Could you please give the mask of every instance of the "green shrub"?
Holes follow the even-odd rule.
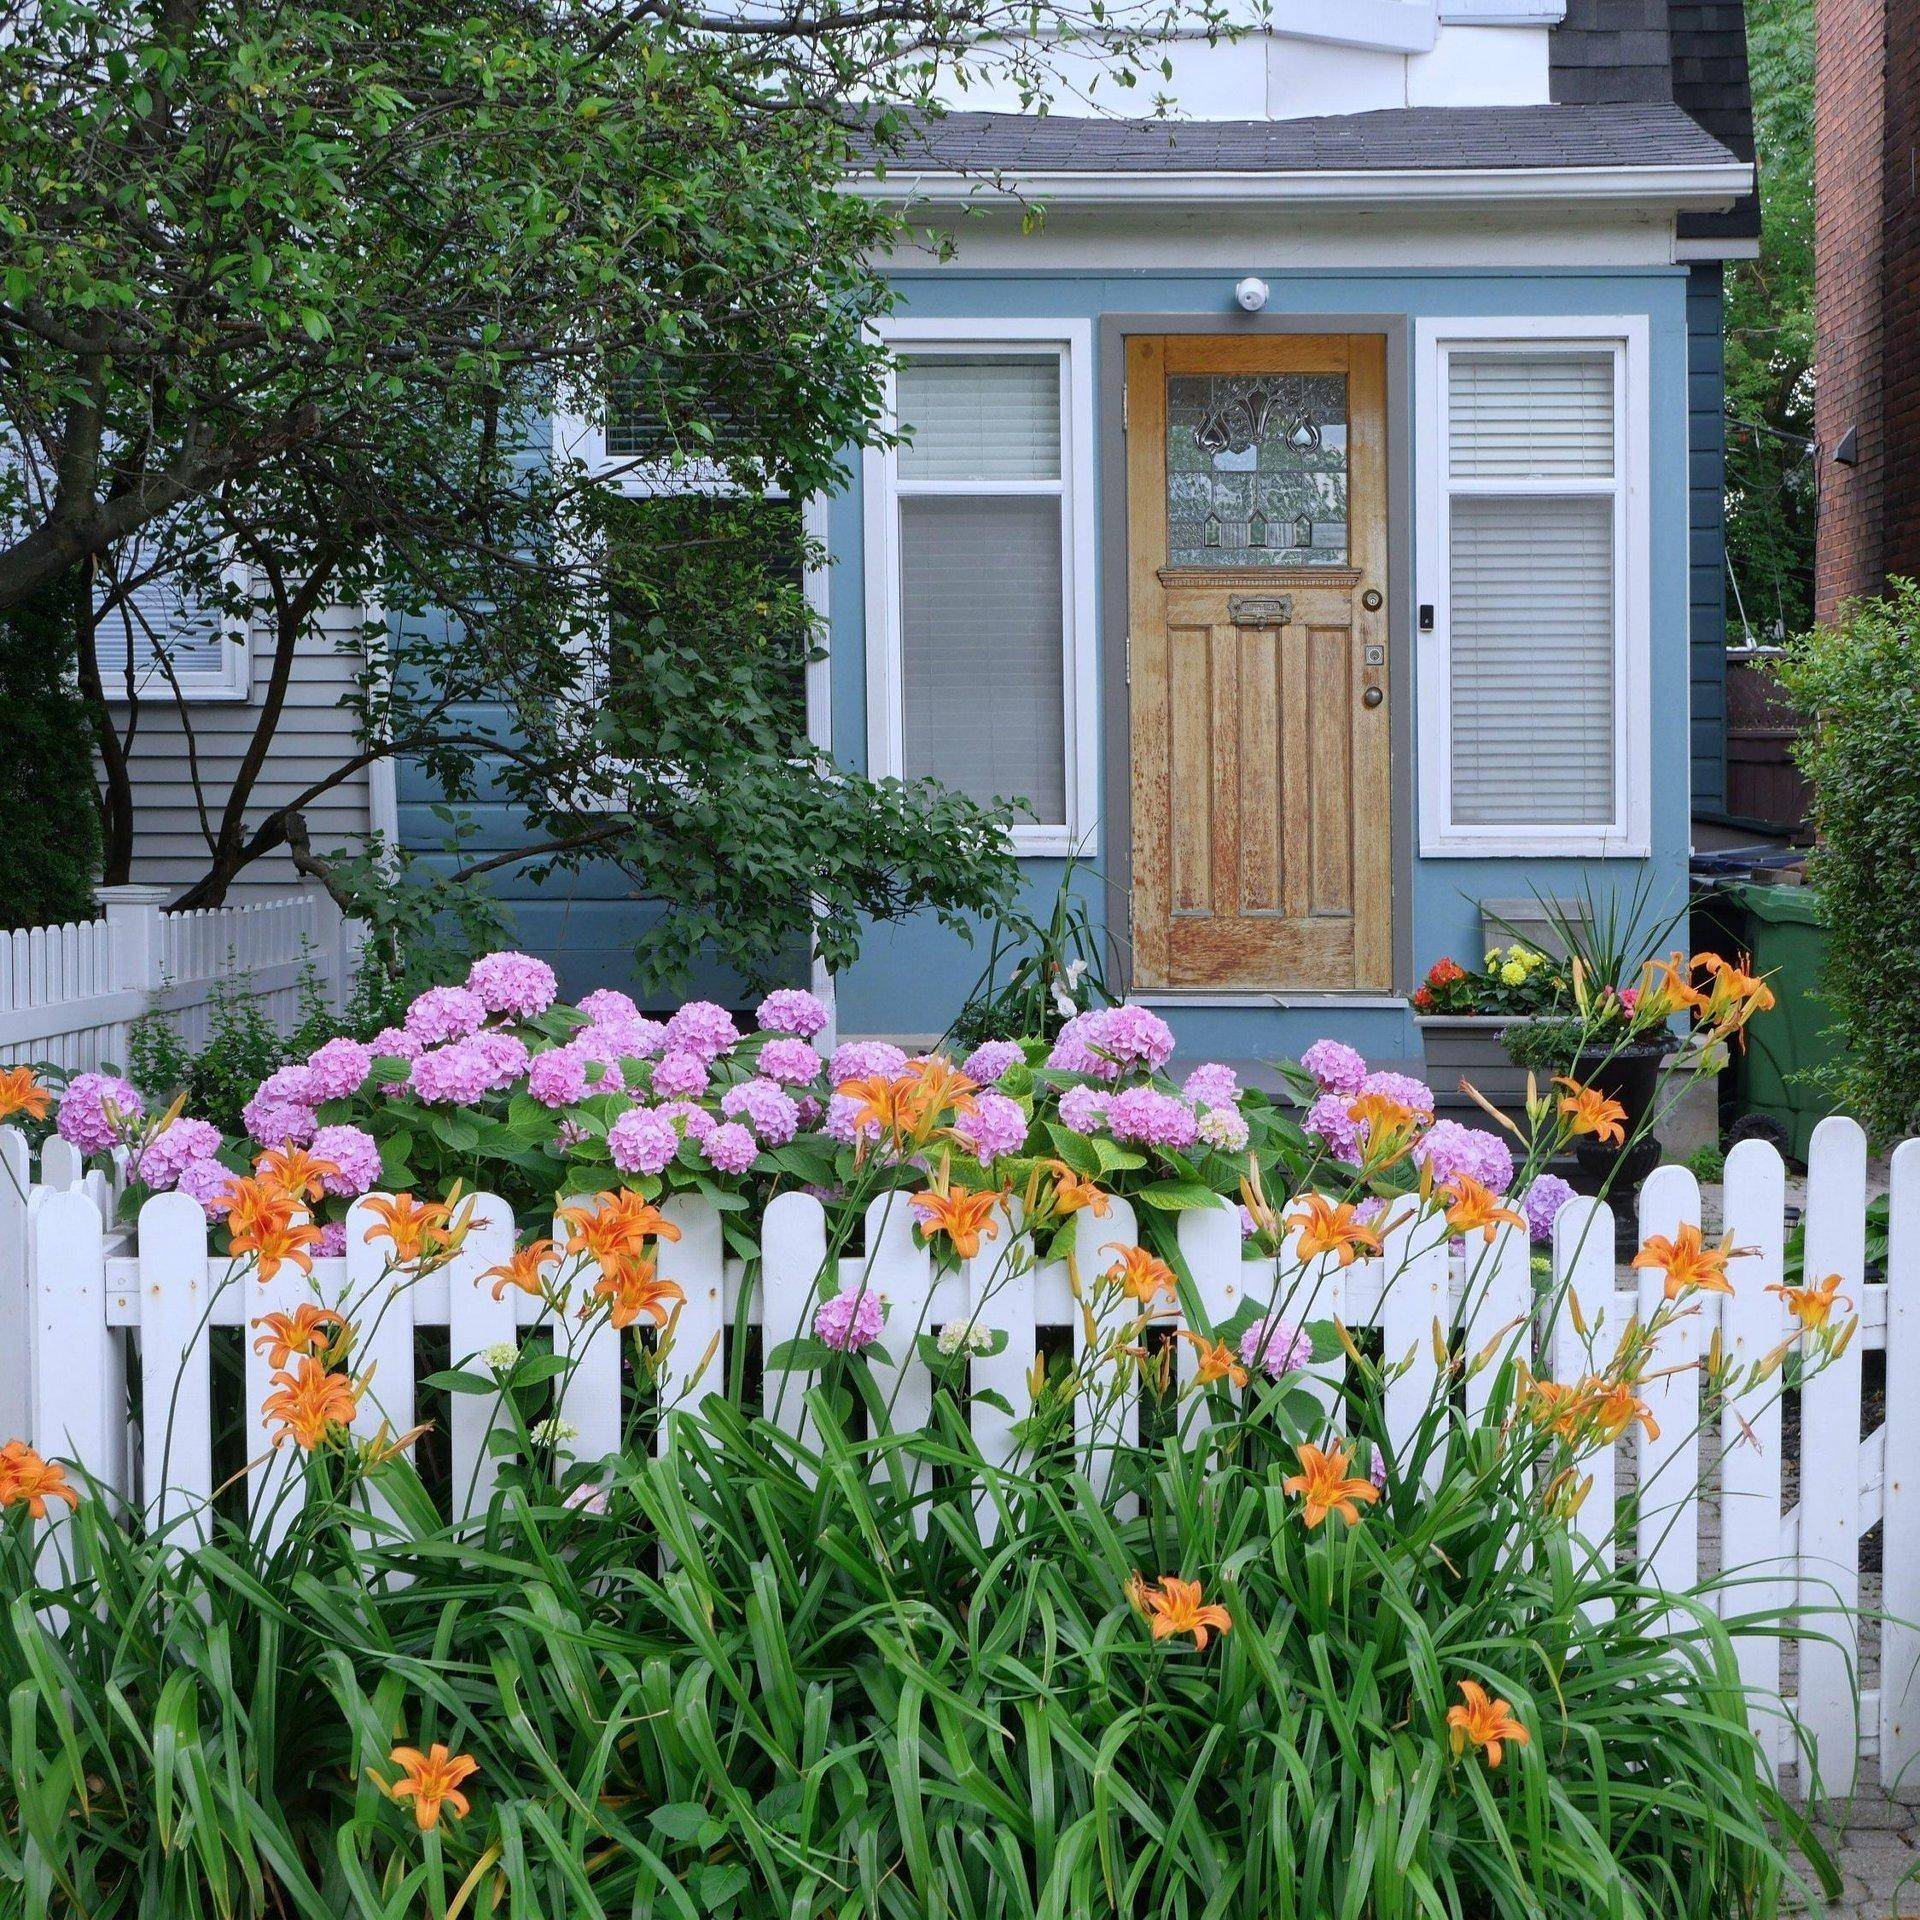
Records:
[[[0,757],[0,868],[8,880],[0,910],[0,927],[11,928],[92,918],[96,909],[92,891],[100,876],[102,838],[89,721],[75,682],[79,622],[85,606],[86,575],[77,571],[0,615],[0,711],[6,718],[6,753]]]
[[[1913,934],[1920,921],[1920,583],[1896,580],[1883,598],[1852,603],[1837,622],[1793,643],[1777,668],[1782,687],[1809,720],[1795,755],[1814,787],[1814,822],[1820,839],[1808,865],[1832,930],[1821,995],[1837,1018],[1828,1061],[1818,1075],[1823,1089],[1882,1141],[1920,1131],[1920,946]]]

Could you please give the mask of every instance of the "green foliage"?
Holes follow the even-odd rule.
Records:
[[[1747,22],[1764,224],[1758,259],[1729,264],[1726,285],[1726,374],[1728,415],[1727,544],[1735,592],[1730,621],[1764,639],[1802,632],[1811,620],[1816,477],[1812,455],[1815,324],[1813,289],[1813,188],[1814,0],[1748,0]]]
[[[1718,1145],[1709,1144],[1700,1146],[1687,1155],[1681,1164],[1702,1183],[1717,1183],[1724,1179],[1726,1156],[1724,1150]]]
[[[133,1024],[129,1046],[128,1075],[158,1108],[185,1094],[187,1113],[211,1121],[230,1137],[243,1134],[242,1111],[264,1078],[318,1040],[305,1037],[317,1023],[310,1014],[299,1037],[284,1039],[265,1012],[246,973],[231,972],[213,985],[208,1004],[208,1038],[198,1052],[188,1046],[173,1019],[163,1012],[148,1013]]]
[[[1078,886],[1081,864],[1071,858],[1064,866],[1048,918],[1044,923],[1021,908],[1005,909],[994,918],[988,960],[946,1037],[953,1046],[965,1050],[989,1038],[1017,1035],[1052,1038],[1072,1016],[1089,1008],[1114,1005],[1121,998],[1110,983],[1106,947],[1094,926],[1085,897]],[[1002,965],[1009,966],[1004,982],[999,976]]]
[[[96,912],[92,889],[100,876],[101,838],[87,716],[74,691],[79,608],[85,591],[84,575],[77,571],[61,576],[0,617],[0,706],[7,728],[6,752],[0,759],[0,866],[8,876],[0,927],[11,928],[88,919]]]
[[[1781,685],[1810,722],[1795,749],[1796,760],[1813,784],[1817,841],[1807,866],[1831,928],[1820,994],[1837,1019],[1822,1086],[1879,1139],[1890,1142],[1920,1129],[1920,952],[1912,933],[1920,918],[1920,583],[1895,580],[1884,597],[1851,604],[1836,623],[1795,643],[1778,666]]]

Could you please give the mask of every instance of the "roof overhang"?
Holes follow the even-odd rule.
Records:
[[[935,205],[978,204],[997,195],[1061,204],[1112,205],[1231,203],[1343,205],[1613,205],[1707,212],[1723,210],[1754,187],[1754,169],[1743,162],[1694,166],[1420,169],[1147,171],[1029,170],[978,173],[896,166],[882,175],[866,171],[849,177],[849,189],[863,197]]]

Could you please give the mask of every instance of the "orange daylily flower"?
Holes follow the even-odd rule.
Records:
[[[1356,1204],[1348,1202],[1331,1202],[1319,1195],[1308,1195],[1298,1202],[1296,1211],[1287,1215],[1286,1228],[1299,1231],[1299,1255],[1303,1261],[1334,1254],[1340,1267],[1351,1265],[1360,1249],[1378,1255],[1382,1247],[1379,1230],[1358,1220]]]
[[[39,1084],[31,1066],[18,1066],[0,1070],[0,1123],[23,1113],[33,1120],[43,1120],[50,1109],[52,1097],[50,1090]]]
[[[1096,1218],[1104,1218],[1110,1209],[1110,1196],[1091,1178],[1078,1175],[1062,1161],[1048,1163],[1054,1179],[1048,1199],[1048,1211],[1059,1216],[1066,1216],[1083,1209],[1090,1209]]]
[[[1703,1023],[1717,1038],[1738,1034],[1744,1047],[1744,1028],[1754,1015],[1773,1009],[1777,998],[1765,979],[1751,972],[1749,957],[1742,955],[1742,964],[1735,964],[1716,954],[1704,953],[1694,956],[1693,965],[1708,972],[1710,982],[1705,994],[1696,999]]]
[[[1162,1293],[1171,1298],[1177,1295],[1177,1281],[1172,1269],[1164,1262],[1143,1248],[1119,1243],[1109,1243],[1101,1251],[1114,1251],[1118,1257],[1102,1277],[1116,1285],[1144,1309],[1151,1310]]]
[[[909,1062],[896,1085],[896,1110],[912,1132],[929,1131],[942,1113],[950,1110],[959,1115],[975,1110],[978,1084],[940,1055],[929,1055]]]
[[[1233,1623],[1224,1606],[1203,1603],[1202,1583],[1167,1575],[1150,1586],[1137,1573],[1125,1584],[1129,1602],[1147,1618],[1154,1641],[1185,1633],[1192,1635],[1196,1650],[1205,1650],[1211,1631],[1227,1632]]]
[[[1523,1215],[1511,1208],[1501,1206],[1495,1194],[1484,1183],[1462,1172],[1456,1175],[1442,1191],[1447,1200],[1446,1220],[1452,1233],[1464,1236],[1476,1230],[1482,1231],[1484,1244],[1492,1245],[1501,1224],[1509,1224],[1526,1231],[1527,1223]]]
[[[1594,1135],[1603,1145],[1624,1142],[1625,1108],[1621,1103],[1595,1088],[1584,1086],[1567,1076],[1557,1076],[1552,1084],[1568,1090],[1559,1100],[1559,1112],[1568,1122],[1571,1135]]]
[[[227,1225],[231,1236],[251,1238],[264,1231],[281,1229],[289,1225],[299,1208],[293,1197],[269,1180],[235,1175],[231,1178],[225,1192]]]
[[[999,1227],[994,1213],[1002,1197],[998,1190],[973,1191],[955,1188],[945,1193],[930,1189],[914,1195],[909,1203],[920,1222],[924,1238],[930,1239],[937,1233],[946,1233],[960,1258],[971,1259],[978,1255],[983,1238],[997,1238]]]
[[[283,1266],[292,1265],[305,1274],[311,1274],[315,1247],[321,1239],[321,1229],[311,1223],[264,1219],[252,1231],[231,1235],[230,1250],[235,1255],[252,1254],[256,1262],[257,1277],[263,1285],[273,1282]]]
[[[1664,1021],[1669,1015],[1682,1009],[1697,1010],[1706,1006],[1705,997],[1690,982],[1691,963],[1677,950],[1657,965],[1649,960],[1642,968],[1639,999],[1635,1012],[1642,1022]]]
[[[1283,1491],[1303,1497],[1305,1522],[1309,1529],[1317,1528],[1331,1513],[1338,1512],[1350,1527],[1360,1518],[1355,1502],[1374,1503],[1381,1494],[1369,1479],[1349,1475],[1352,1447],[1333,1444],[1324,1449],[1307,1442],[1296,1449],[1302,1472],[1283,1481]]]
[[[252,1327],[263,1330],[253,1344],[255,1352],[266,1356],[270,1368],[283,1369],[294,1356],[322,1353],[331,1343],[331,1330],[344,1329],[348,1322],[334,1310],[301,1303],[289,1313],[274,1312],[252,1321]]]
[[[1529,1418],[1539,1427],[1549,1428],[1570,1443],[1576,1440],[1585,1421],[1587,1410],[1582,1393],[1573,1385],[1535,1378],[1526,1385],[1525,1409]]]
[[[907,1082],[882,1074],[875,1074],[840,1082],[835,1091],[842,1097],[855,1103],[852,1128],[859,1145],[864,1149],[866,1128],[872,1127],[885,1136],[897,1138],[905,1129],[900,1104],[907,1089]]]
[[[309,1356],[300,1358],[297,1371],[278,1371],[271,1378],[276,1391],[269,1394],[261,1407],[264,1416],[282,1422],[272,1441],[276,1447],[291,1438],[303,1451],[313,1452],[333,1425],[350,1425],[357,1412],[357,1400],[352,1381],[345,1375],[330,1372],[317,1360]]]
[[[1527,1744],[1530,1738],[1527,1728],[1515,1717],[1508,1701],[1491,1697],[1479,1683],[1469,1680],[1458,1682],[1465,1704],[1452,1707],[1447,1714],[1452,1750],[1457,1757],[1470,1745],[1483,1753],[1489,1768],[1496,1768],[1501,1764],[1504,1743]]]
[[[452,1256],[464,1239],[471,1221],[471,1201],[456,1218],[453,1194],[445,1201],[420,1203],[408,1192],[388,1198],[373,1196],[361,1203],[375,1218],[375,1224],[367,1228],[363,1237],[368,1244],[385,1239],[392,1247],[392,1264],[399,1267],[422,1261],[437,1264]]]
[[[1411,1149],[1422,1127],[1424,1118],[1404,1103],[1378,1091],[1361,1094],[1348,1108],[1347,1117],[1365,1132],[1361,1158],[1367,1167],[1379,1169],[1398,1161]]]
[[[71,1510],[79,1505],[79,1494],[67,1483],[64,1466],[45,1459],[24,1441],[14,1440],[0,1448],[0,1510],[23,1505],[32,1519],[45,1520],[49,1500],[64,1500]]]
[[[1201,1334],[1190,1329],[1181,1328],[1177,1337],[1194,1345],[1197,1351],[1195,1378],[1198,1385],[1207,1386],[1224,1379],[1236,1388],[1245,1388],[1249,1378],[1248,1370],[1242,1365],[1231,1347],[1225,1341],[1211,1341]]]
[[[570,1228],[565,1250],[569,1256],[586,1255],[602,1267],[644,1254],[651,1239],[680,1240],[680,1230],[652,1203],[633,1190],[622,1188],[558,1209],[558,1217]]]
[[[1818,1331],[1827,1325],[1837,1307],[1852,1307],[1851,1298],[1839,1293],[1842,1277],[1835,1272],[1819,1283],[1794,1286],[1779,1284],[1769,1286],[1766,1291],[1780,1296],[1788,1310],[1805,1330]]]
[[[1725,1270],[1730,1259],[1738,1256],[1730,1232],[1715,1247],[1705,1244],[1700,1226],[1683,1222],[1673,1239],[1663,1235],[1650,1236],[1630,1263],[1635,1269],[1656,1268],[1665,1270],[1665,1298],[1671,1302],[1691,1287],[1706,1292],[1731,1294],[1734,1290]]]
[[[610,1263],[603,1262],[600,1274],[593,1287],[591,1299],[610,1301],[609,1323],[616,1331],[625,1329],[644,1314],[652,1319],[657,1327],[664,1327],[671,1315],[671,1308],[685,1300],[684,1291],[676,1282],[658,1277],[656,1259],[649,1254],[622,1256]]]
[[[317,1200],[325,1192],[324,1179],[340,1172],[337,1164],[315,1157],[303,1148],[289,1144],[282,1148],[269,1150],[256,1158],[255,1167],[262,1184],[276,1187],[297,1201]]]
[[[509,1284],[535,1297],[541,1295],[556,1263],[557,1250],[552,1240],[541,1238],[517,1248],[505,1263],[492,1267],[479,1277],[481,1281],[493,1280],[492,1299],[499,1300]]]
[[[443,1805],[462,1818],[470,1811],[470,1803],[460,1788],[464,1782],[478,1772],[478,1763],[469,1755],[451,1756],[445,1744],[435,1742],[426,1755],[406,1745],[393,1748],[389,1760],[403,1769],[403,1777],[389,1789],[395,1801],[413,1797],[416,1825],[423,1833],[438,1826]]]
[[[1585,1385],[1597,1438],[1610,1445],[1636,1424],[1641,1425],[1648,1440],[1658,1439],[1660,1429],[1647,1404],[1635,1391],[1632,1383],[1625,1381],[1607,1382],[1595,1379]]]

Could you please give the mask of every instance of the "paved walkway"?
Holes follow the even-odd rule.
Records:
[[[1920,1920],[1920,1783],[1904,1782],[1899,1800],[1882,1792],[1872,1767],[1868,1767],[1852,1802],[1835,1805],[1833,1822],[1822,1829],[1830,1848],[1836,1852],[1845,1883],[1840,1897],[1832,1903],[1804,1908],[1789,1903],[1787,1911],[1825,1920]]]

